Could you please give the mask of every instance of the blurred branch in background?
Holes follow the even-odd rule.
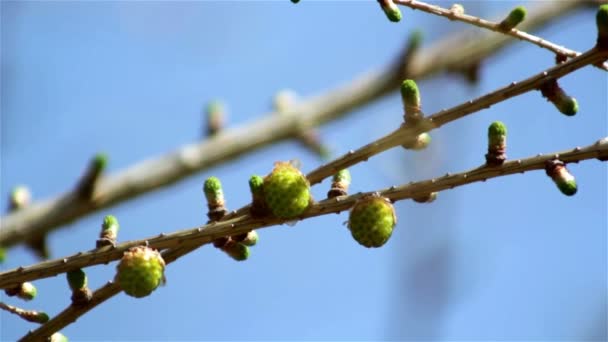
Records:
[[[471,60],[478,61],[499,51],[501,47],[513,41],[509,37],[486,32],[462,32],[446,38],[427,48],[422,49],[408,61],[399,58],[396,62],[378,71],[368,73],[343,86],[318,96],[303,100],[293,109],[298,115],[283,116],[269,115],[249,125],[223,131],[214,137],[202,142],[185,146],[163,156],[138,163],[123,171],[100,179],[91,200],[83,200],[75,188],[53,199],[34,203],[20,211],[4,216],[0,223],[0,246],[9,247],[41,236],[65,224],[96,211],[179,181],[192,174],[275,142],[296,136],[306,129],[335,119],[396,89],[401,79],[406,78],[421,79],[445,70],[454,70],[469,64]],[[547,2],[529,12],[526,29],[533,29],[585,5],[583,1]]]

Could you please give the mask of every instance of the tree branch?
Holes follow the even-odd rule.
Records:
[[[413,9],[417,9],[428,13],[438,15],[449,19],[464,22],[482,28],[507,35],[521,40],[526,41],[553,52],[557,54],[573,58],[579,56],[581,53],[564,47],[522,31],[530,26],[526,20],[519,26],[523,29],[520,30],[515,28],[506,31],[501,29],[499,23],[486,20],[467,14],[460,14],[436,5],[431,5],[420,1],[412,0],[392,0],[396,3]],[[577,6],[576,2],[572,1],[564,1],[562,5],[571,6]],[[608,71],[608,65],[602,64],[596,67]]]
[[[255,150],[272,143],[295,136],[304,128],[316,126],[339,117],[351,110],[377,99],[398,87],[400,80],[406,77],[417,79],[429,76],[443,70],[455,68],[469,62],[471,57],[479,60],[494,53],[510,41],[501,35],[465,32],[445,39],[415,54],[404,69],[404,61],[400,59],[379,71],[368,73],[341,87],[299,103],[293,109],[298,115],[287,116],[269,115],[251,124],[225,131],[212,138],[202,142],[185,146],[163,156],[138,163],[116,174],[101,179],[91,200],[82,200],[74,189],[55,198],[33,204],[25,209],[4,216],[0,221],[0,246],[8,247],[45,234],[65,224],[96,211],[174,183],[194,173],[234,158],[246,152]],[[585,4],[581,1],[549,2],[529,13],[528,27],[539,26]]]

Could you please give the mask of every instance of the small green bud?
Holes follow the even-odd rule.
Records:
[[[19,185],[14,188],[11,192],[10,197],[9,210],[16,210],[21,209],[25,207],[30,204],[31,200],[31,194],[29,188],[23,185]]]
[[[249,180],[249,184],[250,190],[251,192],[254,196],[263,194],[263,185],[264,181],[262,177],[258,175],[253,175]]]
[[[224,203],[224,197],[222,187],[220,180],[216,177],[210,177],[205,181],[203,189],[208,202],[210,203]]]
[[[104,153],[99,153],[94,156],[94,157],[92,161],[92,164],[95,169],[99,170],[99,172],[103,171],[106,167],[107,166],[108,158],[106,154]]]
[[[430,135],[430,134],[425,132],[425,133],[420,134],[413,140],[405,142],[407,143],[402,144],[402,148],[403,147],[407,149],[416,150],[416,151],[425,149],[430,143],[432,139]]]
[[[558,84],[557,80],[553,79],[542,84],[540,88],[542,96],[544,96],[549,101],[553,103],[558,110],[562,113],[566,115],[571,116],[575,115],[578,111],[578,103],[576,99],[566,94],[564,90]]]
[[[244,239],[241,240],[240,243],[246,246],[253,246],[257,244],[259,240],[259,236],[257,232],[254,230],[252,230],[245,235]]]
[[[522,6],[518,6],[512,10],[509,14],[499,25],[500,28],[504,30],[510,30],[514,28],[521,23],[525,19],[526,13],[526,9]]]
[[[415,197],[411,199],[418,203],[430,203],[436,200],[438,193],[436,192],[432,192],[430,193],[419,197]]]
[[[333,182],[338,183],[344,184],[345,186],[349,186],[351,182],[351,177],[350,173],[348,169],[343,169],[334,174],[333,178]]]
[[[565,95],[564,97],[560,98],[559,102],[554,103],[560,112],[566,115],[571,116],[575,115],[578,111],[578,104],[577,100],[573,97]]]
[[[226,110],[224,104],[218,100],[214,100],[207,104],[205,111],[206,113],[207,125],[207,129],[206,133],[208,137],[216,134],[222,129],[225,124],[226,118]]]
[[[49,321],[50,317],[45,312],[33,311],[28,311],[21,316],[26,320],[30,322],[36,323],[43,324]]]
[[[58,332],[55,333],[49,337],[49,342],[68,342],[68,338],[64,335]]]
[[[19,290],[16,295],[20,298],[24,300],[29,301],[33,299],[37,296],[37,290],[35,286],[31,283],[29,282],[25,282],[20,285],[20,286]]]
[[[330,189],[327,195],[328,198],[332,198],[340,196],[344,196],[348,195],[348,189],[351,183],[351,177],[350,173],[347,169],[343,169],[334,174],[332,180],[332,184]]]
[[[462,15],[465,13],[465,9],[464,9],[463,5],[456,3],[451,6],[450,11],[457,15]]]
[[[119,225],[118,221],[115,216],[111,215],[106,215],[104,218],[102,225],[102,230],[105,231],[111,231],[115,234],[117,233],[119,229]]]
[[[85,273],[82,269],[75,269],[77,270],[73,270],[66,273],[66,277],[68,281],[68,283],[72,291],[76,290],[81,289],[87,286],[87,277]]]
[[[567,169],[562,161],[558,160],[551,160],[546,162],[545,169],[546,173],[554,182],[557,186],[560,191],[565,195],[569,196],[573,196],[577,191],[577,185],[576,181],[574,177]]]
[[[382,9],[387,17],[391,22],[398,22],[402,19],[402,15],[399,9],[394,3],[392,0],[379,0],[380,5]]]
[[[407,112],[407,108],[414,108],[419,110],[421,104],[420,95],[416,82],[413,80],[407,79],[402,82],[401,89],[401,94],[404,105]]]
[[[410,34],[408,38],[407,49],[408,53],[410,53],[418,49],[422,43],[423,35],[422,31],[418,30],[413,30]]]
[[[600,6],[596,15],[596,21],[598,32],[598,37],[597,41],[598,47],[603,48],[608,48],[608,3]]]
[[[492,146],[501,145],[501,146],[505,144],[506,140],[507,129],[505,124],[500,121],[495,121],[489,126],[488,131],[488,135],[489,145]]]
[[[6,259],[6,249],[2,247],[0,247],[0,264],[4,262]]]
[[[248,259],[250,252],[249,247],[241,243],[231,242],[227,244],[221,249],[225,252],[236,261],[243,261]]]

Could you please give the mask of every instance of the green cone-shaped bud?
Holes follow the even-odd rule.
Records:
[[[210,177],[205,181],[203,190],[207,199],[208,203],[213,204],[224,204],[224,197],[222,187],[220,180],[216,177]]]
[[[404,105],[407,112],[407,108],[414,108],[419,110],[421,105],[420,94],[416,82],[413,80],[407,79],[402,82],[401,89],[401,94]]]
[[[502,146],[506,144],[506,138],[507,130],[506,126],[503,122],[499,121],[495,121],[489,126],[488,131],[488,136],[489,146]]]
[[[29,311],[20,316],[22,317],[26,320],[30,322],[36,323],[43,324],[49,321],[50,317],[45,312],[35,311]]]
[[[2,247],[0,247],[0,264],[4,262],[6,259],[6,249]]]
[[[596,17],[596,23],[598,31],[598,45],[603,38],[604,41],[608,40],[608,3],[600,6],[597,12]],[[607,45],[603,47],[608,47]]]
[[[160,253],[148,247],[141,246],[134,247],[125,252],[120,262],[117,267],[117,273],[114,280],[119,284],[121,288],[127,295],[138,298],[147,296],[153,292],[156,288],[164,282],[164,275],[165,263]]]
[[[118,221],[116,217],[112,215],[106,215],[104,218],[102,225],[102,234],[109,234],[114,236],[114,238],[115,238],[119,229],[119,225]]]
[[[309,206],[311,202],[310,186],[308,181],[304,175],[295,167],[288,162],[278,162],[271,173],[264,178],[264,185],[263,183],[265,201],[268,207],[276,217],[287,219],[296,217],[304,212]]]
[[[228,244],[222,248],[227,254],[235,260],[238,261],[242,261],[247,260],[250,254],[250,252],[249,247],[241,243],[235,243],[233,242]]]
[[[87,277],[85,273],[82,269],[75,269],[77,270],[73,270],[66,273],[67,280],[70,287],[72,291],[76,290],[81,289],[87,286]]]
[[[249,180],[249,184],[250,190],[252,194],[254,197],[258,195],[263,195],[263,188],[264,180],[261,176],[257,175],[253,175]]]
[[[360,244],[369,248],[374,247],[380,247],[386,243],[391,236],[393,229],[396,224],[396,218],[393,206],[388,199],[375,195],[370,195],[362,198],[357,201],[351,211],[349,217],[348,226],[354,239]]]
[[[388,19],[392,22],[398,22],[402,19],[402,15],[398,7],[397,7],[392,0],[381,0],[380,3],[381,7]]]
[[[500,28],[506,30],[510,30],[514,28],[521,23],[525,19],[526,13],[526,9],[522,6],[518,6],[512,10],[506,18],[499,24]]]
[[[562,113],[566,115],[571,116],[575,115],[578,111],[578,103],[576,99],[563,93],[563,95],[558,97],[558,98],[554,103],[557,109]]]
[[[57,332],[50,336],[49,341],[50,342],[68,342],[68,338],[64,335],[58,332]]]
[[[37,295],[37,290],[35,286],[31,283],[29,282],[25,282],[21,284],[20,290],[17,294],[17,297],[27,301],[34,299]]]
[[[574,177],[567,169],[562,161],[558,160],[551,160],[546,162],[545,169],[546,173],[554,182],[557,186],[560,191],[565,195],[569,196],[573,196],[577,191],[577,186],[576,181]]]
[[[334,174],[334,175],[332,179],[334,183],[338,183],[346,187],[350,186],[351,181],[351,177],[350,173],[348,169],[343,169]]]

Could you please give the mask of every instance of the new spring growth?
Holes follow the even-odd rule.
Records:
[[[608,3],[600,6],[596,15],[596,23],[598,31],[597,46],[598,49],[608,49]]]
[[[566,94],[564,90],[560,87],[556,79],[552,79],[542,84],[540,88],[542,96],[554,104],[557,109],[562,113],[566,115],[571,116],[575,115],[578,111],[578,103],[576,99]]]
[[[210,102],[206,107],[206,113],[207,127],[206,136],[212,136],[218,133],[224,127],[226,120],[226,111],[225,107],[222,102],[216,100]]]
[[[216,177],[209,177],[205,182],[203,188],[207,201],[209,211],[207,215],[211,221],[216,221],[220,219],[227,214],[227,210],[225,204],[224,196],[220,180]]]
[[[241,243],[231,240],[229,240],[221,249],[226,253],[232,258],[237,261],[242,261],[247,260],[250,254],[249,247]]]
[[[514,8],[504,20],[498,24],[498,27],[503,30],[508,31],[514,28],[521,23],[525,18],[526,14],[526,10],[523,6],[519,6]]]
[[[31,191],[25,186],[21,185],[15,187],[11,192],[9,202],[9,211],[19,210],[27,206],[31,201]]]
[[[414,197],[411,199],[418,203],[430,203],[436,200],[438,193],[436,192],[432,192],[418,197]]]
[[[331,187],[327,195],[328,198],[332,198],[340,196],[344,196],[348,195],[348,189],[351,183],[351,177],[350,172],[346,169],[342,169],[333,175]]]
[[[561,192],[565,195],[569,196],[573,196],[577,191],[577,186],[576,181],[574,177],[567,169],[562,161],[555,159],[546,162],[545,167],[546,174],[553,180]]]
[[[402,82],[400,90],[403,104],[404,108],[404,119],[406,122],[410,122],[414,123],[418,120],[422,118],[421,109],[421,100],[419,90],[415,81],[413,80],[407,79]]]
[[[107,165],[107,155],[102,153],[97,153],[91,160],[85,172],[78,183],[77,188],[78,194],[81,198],[91,200],[96,186],[100,178],[102,173]]]
[[[0,302],[0,309],[7,311],[14,314],[27,321],[35,323],[43,324],[49,321],[49,316],[44,312],[32,310],[26,310],[10,305]]]
[[[486,164],[490,166],[495,166],[502,165],[507,158],[506,153],[506,146],[507,129],[505,124],[499,121],[495,121],[489,126],[488,131],[488,151],[485,156],[486,160]]]
[[[231,238],[236,242],[238,242],[244,245],[249,247],[254,246],[258,243],[259,238],[258,233],[254,230],[253,230],[246,233],[234,236]]]
[[[58,332],[57,332],[50,336],[48,342],[68,342],[68,338],[64,335]]]
[[[92,292],[87,286],[87,277],[85,273],[82,269],[76,269],[66,273],[66,277],[69,285],[72,292],[71,300],[73,305],[77,306],[81,306],[87,304],[91,300],[92,296]]]
[[[15,287],[5,289],[6,296],[16,296],[21,299],[29,301],[35,298],[37,294],[37,289],[31,282],[25,282],[20,284]]]
[[[382,10],[383,10],[388,19],[392,22],[398,22],[401,20],[402,16],[400,11],[398,7],[396,6],[392,0],[378,0]]]
[[[249,180],[249,186],[252,197],[252,203],[250,207],[250,213],[252,217],[260,217],[268,215],[269,211],[264,199],[264,195],[263,186],[264,181],[262,177],[258,175],[253,175]]]
[[[118,221],[115,216],[111,215],[105,216],[101,226],[101,230],[99,238],[96,242],[96,247],[98,248],[110,245],[114,246],[116,244],[117,234],[119,229],[119,225]]]
[[[0,264],[2,264],[6,259],[6,249],[2,247],[0,247]]]

